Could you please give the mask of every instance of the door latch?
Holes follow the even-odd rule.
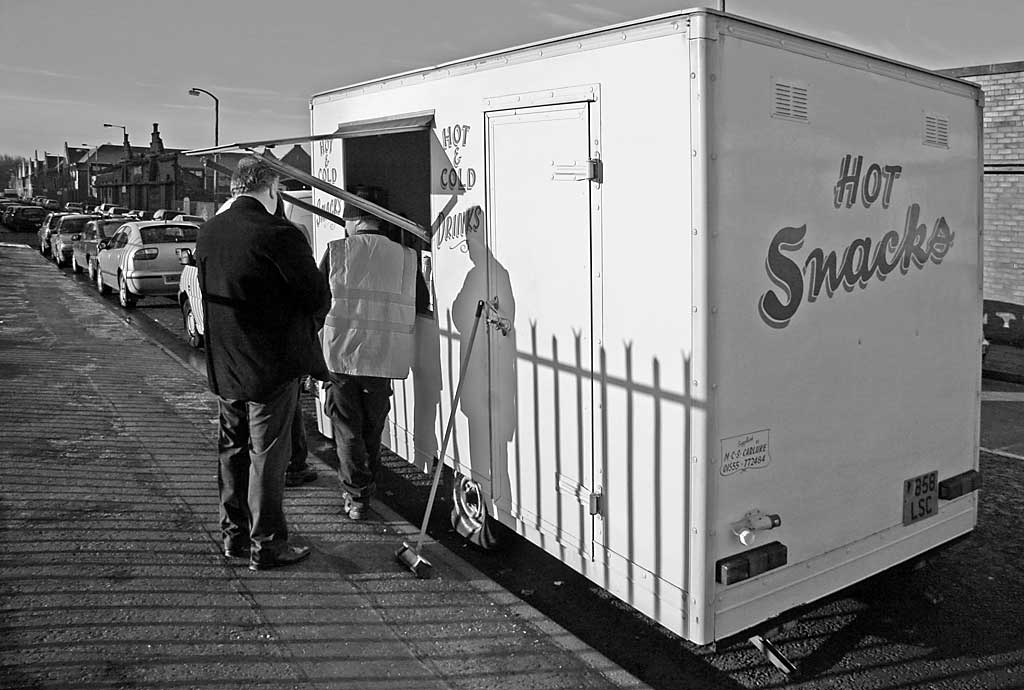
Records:
[[[492,300],[485,302],[488,312],[486,319],[486,324],[495,326],[496,329],[501,332],[502,336],[507,336],[511,330],[512,325],[510,320],[500,316],[498,309],[499,301],[497,295]]]
[[[552,180],[559,181],[601,181],[602,168],[600,159],[589,159],[585,161],[573,161],[572,163],[560,164],[552,162]]]

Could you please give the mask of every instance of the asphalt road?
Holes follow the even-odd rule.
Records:
[[[1024,688],[1024,542],[1021,531],[1021,498],[1024,494],[1024,460],[1011,451],[1024,441],[1024,385],[985,381],[981,436],[982,453],[979,461],[984,480],[978,527],[970,537],[939,552],[922,569],[889,572],[809,607],[771,639],[799,666],[800,676],[788,679],[743,640],[713,649],[693,646],[640,615],[527,542],[506,532],[501,552],[484,552],[465,545],[447,525],[446,510],[440,508],[432,531],[440,541],[494,581],[654,688],[845,688],[856,689],[935,688]],[[121,316],[191,367],[202,370],[203,358],[184,343],[180,313],[172,300],[147,300]],[[426,478],[399,459],[391,457],[381,489],[384,502],[411,521],[418,518],[428,487]],[[310,414],[306,415],[312,450],[325,467],[336,467],[332,444],[318,435]],[[62,271],[85,291],[96,292],[86,279]],[[115,298],[94,295],[111,309],[120,311]],[[311,412],[312,399],[306,398],[307,412]],[[0,241],[17,239],[0,235]]]

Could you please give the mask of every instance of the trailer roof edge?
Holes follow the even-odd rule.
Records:
[[[604,33],[676,19],[704,14],[724,18],[837,49],[961,85],[980,92],[980,87],[973,82],[933,69],[911,64],[856,48],[745,17],[706,7],[695,7],[628,21],[505,48],[394,74],[379,77],[318,92],[311,96],[309,102],[311,108],[316,101],[352,90],[451,68],[473,62],[579,39],[596,36]]]

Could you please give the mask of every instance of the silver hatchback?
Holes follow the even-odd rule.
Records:
[[[117,289],[120,305],[125,308],[134,307],[139,298],[153,296],[176,297],[181,273],[180,252],[184,249],[194,251],[198,232],[197,225],[190,223],[172,223],[157,221],[137,221],[124,223],[111,238],[102,240],[98,245],[96,283],[98,290],[105,294],[110,288]]]

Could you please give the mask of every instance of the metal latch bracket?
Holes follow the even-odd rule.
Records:
[[[602,167],[600,159],[589,159],[583,162],[573,161],[572,163],[560,164],[552,162],[552,180],[557,181],[593,181],[600,182],[602,177]]]

